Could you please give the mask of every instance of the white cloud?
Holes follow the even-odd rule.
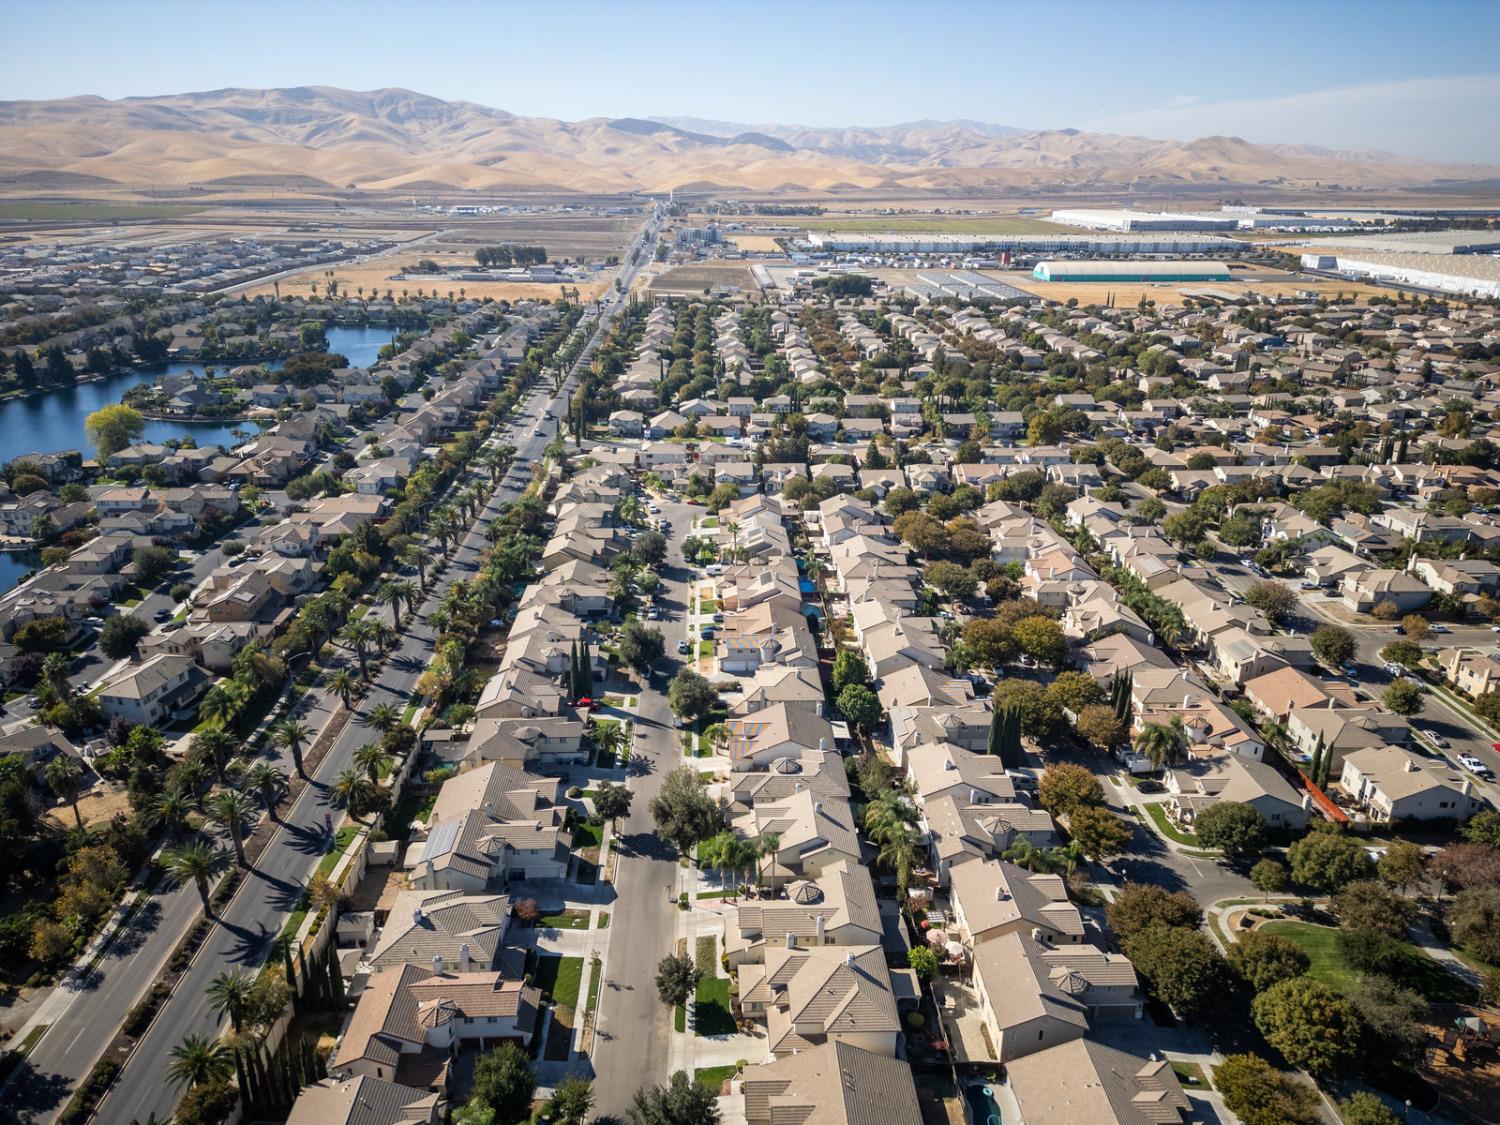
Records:
[[[1215,103],[1174,98],[1172,107],[1111,115],[1082,124],[1089,130],[1188,140],[1215,134],[1240,136],[1253,142],[1314,144],[1339,149],[1379,149],[1428,159],[1472,163],[1500,163],[1500,73],[1439,78],[1402,80],[1289,95]]]
[[[1175,107],[1184,107],[1192,105],[1196,103],[1200,100],[1199,96],[1194,94],[1182,94],[1174,96],[1171,100],[1171,104]]]

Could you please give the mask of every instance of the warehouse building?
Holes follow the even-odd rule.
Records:
[[[1447,230],[1449,231],[1410,232],[1348,237],[1338,236],[1319,241],[1317,249],[1333,248],[1343,252],[1376,252],[1380,253],[1456,255],[1484,254],[1500,251],[1500,232],[1486,231]]]
[[[1248,244],[1214,234],[1150,235],[1097,234],[1089,235],[1048,234],[988,236],[918,233],[881,233],[821,232],[809,230],[804,241],[812,248],[823,251],[888,254],[957,255],[978,251],[1024,253],[1076,254],[1093,256],[1158,254],[1178,257],[1189,254],[1230,254],[1244,252]]]
[[[1500,258],[1476,254],[1391,253],[1352,253],[1340,252],[1333,267],[1339,273],[1443,292],[1500,299]]]
[[[1124,233],[1154,231],[1229,231],[1238,229],[1240,222],[1238,216],[1148,212],[1119,209],[1070,209],[1053,211],[1051,221],[1093,230],[1115,231]]]
[[[1033,271],[1033,278],[1042,281],[1102,282],[1195,282],[1231,280],[1230,270],[1223,262],[1205,261],[1170,261],[1067,260],[1038,262]]]

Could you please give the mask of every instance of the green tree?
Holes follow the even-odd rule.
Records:
[[[570,1075],[559,1082],[547,1104],[546,1112],[549,1120],[557,1125],[583,1125],[594,1103],[592,1083],[588,1078],[581,1075]]]
[[[622,662],[643,675],[648,673],[653,665],[665,653],[665,645],[662,633],[658,629],[647,627],[635,619],[623,625],[617,635],[617,651]]]
[[[1347,929],[1372,929],[1398,940],[1405,940],[1407,923],[1411,915],[1411,904],[1385,888],[1381,883],[1367,878],[1346,883],[1332,898],[1333,909],[1341,927]]]
[[[1310,645],[1316,658],[1329,667],[1336,669],[1340,668],[1354,656],[1356,649],[1354,637],[1348,630],[1340,626],[1328,624],[1319,627],[1311,634]]]
[[[1271,581],[1261,581],[1252,585],[1245,593],[1246,603],[1262,611],[1269,620],[1278,623],[1284,622],[1294,614],[1299,604],[1298,596],[1283,583]]]
[[[871,732],[880,725],[884,718],[878,697],[867,687],[856,684],[851,684],[840,692],[836,700],[839,711],[851,722],[866,732]]]
[[[144,432],[145,421],[142,415],[131,407],[121,404],[109,404],[88,415],[85,421],[85,428],[91,442],[96,448],[98,461],[102,464],[113,454],[133,443]]]
[[[536,1082],[531,1064],[525,1053],[514,1042],[507,1042],[500,1047],[487,1052],[475,1064],[469,1104],[476,1104],[493,1110],[496,1125],[517,1125],[530,1119]]]
[[[686,721],[695,721],[707,715],[718,701],[718,693],[706,678],[688,668],[680,668],[673,678],[668,688],[668,702],[674,714]]]
[[[1351,881],[1368,878],[1372,869],[1372,864],[1357,840],[1335,831],[1314,831],[1293,843],[1288,850],[1292,877],[1299,883],[1330,893]]]
[[[693,957],[687,953],[667,955],[658,962],[655,981],[660,1001],[668,1007],[684,1006],[694,994],[702,975],[696,966]]]
[[[59,798],[69,804],[75,818],[75,825],[81,831],[84,826],[78,806],[78,801],[84,771],[78,760],[67,753],[57,753],[48,764],[44,771],[47,784]]]
[[[1186,730],[1180,717],[1174,715],[1168,722],[1153,721],[1144,723],[1136,739],[1136,749],[1150,761],[1155,769],[1159,770],[1170,764],[1187,749],[1188,739]]]
[[[1104,703],[1106,696],[1105,691],[1092,676],[1086,673],[1073,671],[1058,672],[1048,687],[1048,695],[1060,706],[1077,716],[1087,707]]]
[[[1190,894],[1183,891],[1171,892],[1154,885],[1127,882],[1106,909],[1108,924],[1123,944],[1136,934],[1154,925],[1190,929],[1195,929],[1202,924],[1202,910]]]
[[[1066,815],[1079,808],[1103,804],[1103,787],[1093,773],[1084,767],[1070,763],[1057,763],[1046,768],[1038,784],[1038,796],[1042,807],[1054,815]]]
[[[305,774],[302,756],[302,747],[310,738],[313,732],[307,725],[288,719],[284,719],[273,724],[269,731],[270,740],[275,747],[289,750],[292,755],[296,772],[300,775]]]
[[[682,766],[668,773],[657,796],[651,800],[649,808],[659,834],[667,839],[684,855],[690,854],[695,844],[713,836],[724,827],[724,811],[708,793],[704,781],[692,766]]]
[[[927,565],[923,572],[923,579],[927,584],[948,597],[961,600],[972,597],[978,589],[978,580],[969,569],[949,561],[937,561]]]
[[[218,973],[207,988],[207,995],[214,1011],[229,1016],[234,1031],[238,1033],[241,1029],[246,1009],[250,1002],[255,981],[253,977],[242,970],[232,970]]]
[[[1339,1113],[1344,1125],[1401,1125],[1402,1119],[1373,1093],[1366,1091],[1356,1091],[1350,1097],[1338,1103]]]
[[[1121,819],[1105,808],[1094,806],[1076,807],[1069,815],[1068,828],[1073,841],[1088,859],[1099,862],[1123,853],[1128,845],[1132,834],[1130,827]]]
[[[112,659],[117,660],[134,655],[138,642],[150,631],[147,623],[132,615],[126,614],[117,614],[108,618],[100,631],[99,642],[103,653]]]
[[[1043,665],[1058,667],[1068,658],[1068,641],[1060,624],[1051,618],[1038,615],[1025,618],[1017,622],[1011,631],[1012,637],[1022,653]]]
[[[1190,1017],[1200,1014],[1222,999],[1225,962],[1210,939],[1200,931],[1157,923],[1137,932],[1125,942],[1125,951],[1151,994],[1181,1015]]]
[[[1108,750],[1126,740],[1128,733],[1126,725],[1115,713],[1113,708],[1104,704],[1086,706],[1078,714],[1074,729],[1078,735],[1100,750]]]
[[[934,979],[938,972],[939,966],[937,955],[929,948],[925,946],[915,946],[908,952],[908,965],[921,982],[929,982]]]
[[[598,783],[593,798],[594,814],[601,821],[617,822],[620,818],[629,816],[634,793],[624,785],[606,781]]]
[[[1394,840],[1377,862],[1377,871],[1381,882],[1404,893],[1411,887],[1422,883],[1426,875],[1426,858],[1421,846],[1411,841]]]
[[[832,677],[835,696],[849,686],[869,686],[871,681],[868,665],[862,653],[852,650],[846,649],[840,651],[834,659],[832,670]]]
[[[1310,965],[1309,957],[1297,944],[1282,936],[1263,930],[1252,930],[1240,935],[1229,947],[1228,958],[1231,967],[1258,993],[1280,981],[1303,975]]]
[[[1256,996],[1252,1004],[1253,1021],[1266,1039],[1289,1063],[1318,1075],[1335,1075],[1349,1070],[1359,1056],[1361,1024],[1352,1006],[1330,987],[1310,977],[1303,976],[1278,983]]]
[[[226,789],[217,792],[209,802],[207,808],[209,819],[229,832],[237,862],[242,867],[249,866],[244,847],[245,831],[255,820],[255,805],[248,796],[236,790]]]
[[[680,1070],[673,1073],[665,1085],[647,1087],[637,1091],[627,1112],[629,1125],[718,1125],[720,1120],[717,1092],[699,1083],[687,1072]]]
[[[1258,890],[1267,895],[1283,892],[1289,883],[1289,874],[1286,866],[1278,860],[1267,858],[1259,861],[1253,865],[1250,871],[1251,880]]]
[[[1461,827],[1460,834],[1469,842],[1500,848],[1500,813],[1488,808],[1476,814]]]
[[[1258,854],[1264,848],[1267,826],[1264,816],[1254,806],[1240,802],[1226,801],[1216,803],[1198,813],[1193,822],[1193,827],[1200,843],[1207,847],[1221,850],[1230,858],[1242,858]]]
[[[1322,1125],[1321,1103],[1317,1093],[1311,1086],[1274,1068],[1261,1057],[1251,1054],[1228,1055],[1213,1071],[1213,1084],[1223,1097],[1226,1106],[1243,1125]]]
[[[1487,886],[1464,890],[1457,895],[1445,914],[1445,919],[1455,942],[1480,959],[1492,963],[1500,963],[1500,886]]]
[[[1426,1046],[1429,1005],[1423,996],[1382,975],[1371,973],[1359,976],[1344,992],[1357,1013],[1366,1035],[1368,1051],[1379,1052],[1379,1057],[1405,1060],[1408,1064],[1419,1061]]]
[[[1408,717],[1418,714],[1424,707],[1424,693],[1418,684],[1409,678],[1402,677],[1392,681],[1383,694],[1382,701],[1385,707],[1393,713]]]

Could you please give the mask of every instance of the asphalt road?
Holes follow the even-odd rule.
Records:
[[[683,762],[680,734],[675,727],[665,691],[680,662],[674,651],[690,606],[689,574],[679,549],[694,510],[686,505],[663,504],[663,516],[672,522],[674,535],[657,603],[663,611],[659,626],[668,650],[651,682],[642,686],[632,762],[645,763],[632,782],[632,811],[617,837],[616,897],[612,909],[610,955],[604,967],[606,986],[601,992],[594,1056],[596,1112],[624,1117],[637,1088],[666,1080],[670,1061],[672,1012],[659,1000],[654,979],[657,962],[675,950],[679,867],[674,849],[657,836],[648,806],[660,789],[665,775]]]
[[[349,763],[356,748],[380,736],[358,716],[348,724],[315,772],[314,781],[283,816],[282,824],[253,871],[221,913],[219,921],[175,991],[141,1040],[119,1079],[98,1109],[98,1120],[121,1122],[171,1117],[179,1094],[166,1078],[171,1049],[191,1034],[217,1034],[223,1024],[203,999],[208,985],[219,972],[239,966],[253,972],[262,964],[331,840],[327,825],[339,815],[328,803],[328,785]],[[530,481],[530,466],[538,462],[557,425],[533,424],[549,411],[557,416],[577,382],[576,371],[592,354],[624,297],[617,297],[604,306],[586,349],[557,391],[535,386],[518,407],[515,422],[493,440],[516,447],[516,460],[455,551],[448,569],[431,587],[427,597],[361,705],[364,713],[381,702],[404,708],[432,652],[436,631],[427,622],[453,582],[471,577],[489,543],[484,532],[503,504],[518,497]],[[155,975],[142,974],[133,988],[123,979],[111,989],[140,995]],[[97,1049],[85,1064],[74,1058],[68,1069],[81,1076],[97,1055]],[[628,267],[621,284],[626,293],[637,268]],[[651,238],[643,233],[643,260],[649,260]]]

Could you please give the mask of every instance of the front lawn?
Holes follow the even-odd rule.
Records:
[[[1346,959],[1339,945],[1337,928],[1297,921],[1269,922],[1262,928],[1291,940],[1306,952],[1311,963],[1307,974],[1342,992],[1347,992],[1361,974]],[[1417,992],[1433,1003],[1461,1003],[1473,1000],[1472,990],[1456,976],[1413,945],[1403,942],[1404,962],[1391,976],[1398,983]]]
[[[1194,833],[1184,831],[1171,823],[1167,816],[1162,802],[1146,802],[1145,807],[1159,833],[1172,841],[1189,846],[1197,847],[1201,845]]]
[[[589,912],[585,910],[568,909],[556,914],[542,916],[538,919],[536,924],[538,928],[584,930],[589,928]]]
[[[533,977],[533,984],[545,993],[549,993],[555,1004],[571,1008],[576,1006],[582,977],[583,961],[581,957],[567,957],[550,954],[538,956]]]
[[[738,1067],[733,1064],[724,1066],[700,1068],[695,1069],[694,1076],[696,1082],[712,1091],[717,1095],[722,1088],[724,1082],[734,1077],[738,1072]]]

